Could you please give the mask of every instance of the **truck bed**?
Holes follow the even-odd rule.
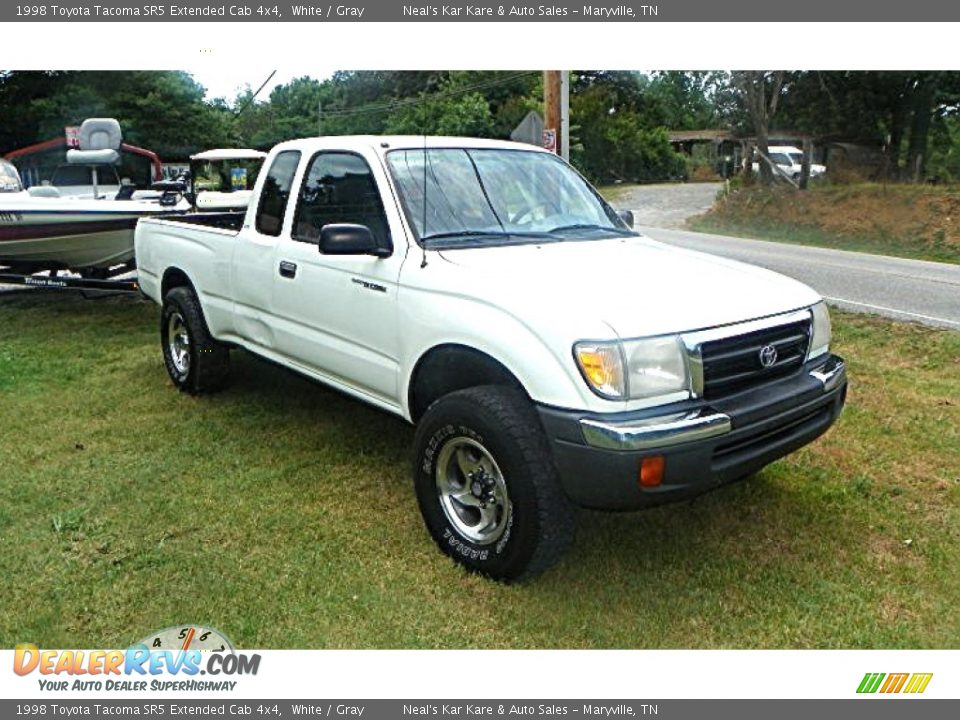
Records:
[[[238,232],[242,226],[246,211],[239,211],[208,213],[190,213],[163,218],[167,222],[182,223]]]

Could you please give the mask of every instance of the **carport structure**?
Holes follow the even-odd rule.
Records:
[[[669,131],[668,138],[674,150],[692,158],[696,156],[711,164],[716,174],[725,178],[735,174],[742,165],[745,149],[743,142],[740,138],[736,138],[730,131],[719,129]]]
[[[726,129],[703,129],[701,130],[681,130],[668,132],[668,140],[676,151],[691,157],[697,156],[711,163],[717,175],[724,178],[729,177],[748,167],[753,160],[756,138],[752,136],[738,136]],[[815,159],[817,155],[817,139],[806,133],[792,131],[781,130],[769,133],[768,145],[794,145],[800,147],[806,142],[813,143]]]

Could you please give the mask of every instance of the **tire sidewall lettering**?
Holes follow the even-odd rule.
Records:
[[[508,507],[508,524],[503,535],[493,547],[477,545],[464,538],[450,526],[437,501],[437,508],[443,524],[442,534],[444,543],[455,553],[466,559],[478,562],[485,562],[496,556],[501,556],[507,549],[514,522],[514,515],[512,502]],[[433,484],[434,480],[435,461],[444,444],[454,437],[467,437],[485,446],[484,435],[462,424],[446,423],[433,433],[428,441],[424,450],[420,469]]]
[[[444,527],[443,532],[444,541],[452,550],[466,559],[483,562],[489,559],[489,548],[480,548],[464,541],[457,533],[448,527]]]
[[[455,436],[463,436],[471,438],[482,445],[484,441],[483,436],[475,431],[465,426],[448,423],[436,431],[430,438],[423,453],[421,468],[424,473],[432,478],[434,473],[434,462],[439,451],[447,440]]]
[[[495,546],[495,551],[497,555],[502,555],[506,547],[511,536],[514,522],[514,511],[512,502],[510,502],[508,508],[508,517],[507,526],[501,538],[497,542]]]

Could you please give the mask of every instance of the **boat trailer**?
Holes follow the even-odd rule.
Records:
[[[135,271],[135,264],[131,263],[111,269],[99,277],[86,277],[73,274],[60,274],[68,271],[50,270],[48,274],[14,272],[12,268],[0,267],[0,284],[18,285],[59,290],[85,290],[119,292],[139,292],[139,284],[136,277],[118,277]]]

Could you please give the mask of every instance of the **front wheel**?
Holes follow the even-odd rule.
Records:
[[[535,577],[556,563],[571,545],[575,534],[575,510],[560,486],[546,438],[530,401],[519,391],[505,386],[482,386],[451,393],[432,404],[420,422],[416,431],[414,481],[419,505],[429,532],[442,550],[465,568],[505,582]]]
[[[229,367],[229,348],[212,337],[206,324],[199,301],[193,291],[186,287],[176,287],[169,291],[164,298],[161,315],[160,329],[161,343],[166,368],[171,379],[180,390],[193,394],[213,392],[222,388],[226,383]]]

